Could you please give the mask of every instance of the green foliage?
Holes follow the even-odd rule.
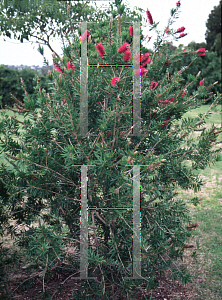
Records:
[[[57,261],[61,261],[64,255],[64,250],[63,238],[61,234],[59,235],[55,233],[53,227],[49,225],[46,229],[46,227],[40,223],[40,228],[31,228],[27,231],[20,237],[20,241],[18,242],[18,246],[23,246],[33,262],[37,262],[45,271],[43,272],[42,276],[44,276],[47,270],[53,262]]]
[[[173,281],[178,278],[185,284],[191,279],[184,266],[175,269],[172,265],[177,258],[182,258],[186,240],[190,235],[186,228],[186,224],[190,219],[189,212],[183,200],[176,200],[176,188],[199,190],[204,183],[194,174],[195,170],[204,168],[215,158],[214,142],[217,141],[215,129],[203,131],[196,139],[192,134],[207,116],[185,119],[180,123],[182,116],[189,110],[203,103],[187,93],[188,87],[182,75],[171,67],[181,53],[180,49],[172,53],[168,44],[159,42],[154,52],[150,53],[151,61],[147,64],[148,74],[141,78],[141,136],[130,135],[132,126],[132,97],[133,91],[132,68],[119,66],[123,63],[123,54],[118,53],[118,48],[130,37],[125,22],[127,18],[125,7],[122,16],[112,20],[101,20],[102,30],[92,23],[90,34],[93,41],[88,45],[89,53],[89,64],[106,63],[113,67],[88,67],[88,136],[80,136],[80,48],[78,36],[69,42],[69,46],[64,48],[64,55],[62,59],[54,57],[54,62],[60,67],[62,72],[52,72],[51,89],[47,95],[41,86],[41,81],[37,85],[38,94],[31,98],[23,85],[25,95],[23,106],[18,108],[25,121],[5,115],[0,122],[1,152],[5,154],[5,161],[0,167],[2,185],[8,210],[17,224],[29,225],[33,222],[41,219],[39,227],[25,230],[24,234],[17,237],[19,245],[27,250],[31,262],[35,262],[44,269],[42,274],[43,278],[58,261],[64,258],[64,247],[68,246],[67,239],[76,241],[77,255],[80,251],[81,207],[81,165],[92,165],[87,169],[88,183],[88,221],[90,246],[88,252],[88,277],[97,277],[97,280],[82,280],[77,293],[74,297],[87,299],[115,297],[117,288],[122,297],[126,295],[132,299],[133,293],[141,288],[143,282],[149,290],[156,285],[155,275],[171,268]],[[140,165],[141,260],[141,274],[143,278],[126,280],[123,277],[132,277],[133,267],[133,213],[132,209],[133,187],[133,165]],[[79,257],[73,256],[71,260],[73,271],[79,273]],[[102,59],[99,55],[95,45],[101,42],[107,55]],[[196,95],[206,96],[209,87],[195,88]],[[193,86],[200,78],[194,75],[188,78]],[[75,72],[67,69],[67,61],[75,64]],[[112,77],[120,77],[119,82],[115,86],[111,85]],[[152,81],[158,82],[157,88],[151,88]],[[214,98],[214,104],[218,103],[220,96]],[[192,161],[192,166],[188,167],[186,161]],[[193,58],[199,58],[197,53],[192,53]],[[128,19],[132,20],[136,16],[132,14]],[[127,65],[132,65],[133,57]]]

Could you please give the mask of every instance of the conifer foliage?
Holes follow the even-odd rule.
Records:
[[[166,39],[172,36],[178,38],[177,31],[167,34],[158,32],[158,37],[153,54],[146,51],[141,57],[133,57],[133,43],[127,44],[117,35],[125,26],[129,39],[133,31],[112,17],[107,24],[107,39],[98,34],[99,42],[93,43],[90,37],[97,32],[87,32],[81,42],[88,43],[88,58],[91,65],[88,69],[88,135],[80,136],[80,102],[81,96],[80,75],[80,39],[76,39],[64,48],[64,56],[61,61],[54,56],[55,71],[48,73],[53,82],[51,92],[47,93],[41,88],[41,80],[38,81],[39,97],[30,99],[22,79],[25,96],[24,104],[18,102],[17,109],[24,118],[22,122],[15,117],[4,116],[0,123],[1,145],[4,161],[0,167],[2,199],[5,206],[1,208],[2,229],[11,228],[7,222],[12,218],[19,224],[30,225],[17,239],[20,247],[25,250],[30,259],[30,263],[36,263],[44,270],[41,274],[46,289],[45,277],[56,266],[64,271],[68,261],[69,268],[79,276],[79,255],[67,256],[68,240],[76,241],[77,253],[80,254],[81,205],[81,166],[87,165],[89,246],[88,253],[88,276],[95,279],[81,280],[79,290],[74,294],[74,299],[117,299],[117,291],[132,300],[134,293],[143,287],[150,289],[154,287],[156,274],[166,269],[171,269],[173,279],[180,278],[184,284],[191,278],[185,268],[171,263],[178,258],[182,258],[187,237],[192,233],[186,229],[190,214],[185,204],[176,192],[177,187],[198,191],[203,183],[192,171],[199,169],[203,169],[214,160],[215,154],[214,146],[217,142],[217,131],[215,127],[209,130],[202,130],[206,115],[193,119],[181,119],[185,112],[200,105],[196,100],[196,95],[204,95],[212,88],[200,83],[200,77],[191,75],[188,83],[181,80],[182,71],[170,75],[170,68],[177,56],[184,53],[171,53]],[[133,177],[134,167],[140,165],[141,262],[141,278],[133,279]],[[141,79],[141,136],[133,135],[132,120],[133,93],[132,66],[134,60],[139,61],[137,72]],[[168,26],[169,29],[180,8],[179,0],[172,10]],[[187,87],[194,84],[198,87],[194,95],[187,94]],[[151,28],[156,29],[158,24],[154,22],[150,13],[144,12],[148,17]],[[214,99],[212,106],[218,104],[219,96],[211,95]],[[195,58],[201,54],[194,50],[190,55]],[[196,130],[200,133],[197,139],[192,136]],[[30,224],[36,220],[40,221],[37,227]]]

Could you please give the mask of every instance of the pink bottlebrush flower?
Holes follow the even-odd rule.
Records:
[[[181,5],[180,1],[177,1],[176,4],[177,8],[178,7]]]
[[[199,83],[200,86],[204,85],[204,80],[201,80]]]
[[[116,85],[119,80],[119,77],[114,77],[113,79],[112,77],[111,83],[113,86],[117,86]]]
[[[166,28],[165,31],[165,33],[169,34],[170,31],[169,28]]]
[[[149,38],[149,41],[152,37],[153,36],[147,38]]]
[[[96,45],[96,47],[98,51],[101,58],[102,58],[106,55],[105,54],[104,48],[101,42],[100,44]]]
[[[186,51],[186,50],[181,51],[184,53],[184,56],[187,56]]]
[[[55,65],[55,69],[60,72],[62,72],[62,71],[59,67],[54,64]]]
[[[175,99],[173,96],[170,100],[170,102],[173,102]]]
[[[138,77],[141,75],[142,78],[145,74],[146,74],[148,70],[144,68],[140,68],[142,69],[135,70],[135,76]]]
[[[150,89],[155,89],[157,87],[158,83],[154,81],[152,81],[151,84]]]
[[[129,61],[131,58],[131,52],[130,51],[126,51],[124,56],[123,59],[125,62]]]
[[[127,50],[128,52],[128,50],[130,46],[128,43],[124,43],[124,45],[120,46],[118,50],[120,54],[121,53],[125,53]]]
[[[183,32],[185,29],[184,25],[183,27],[177,29],[177,33]]]
[[[85,41],[86,39],[86,37],[87,39],[89,35],[89,31],[87,29],[82,36],[83,37],[80,37],[81,42]]]
[[[187,33],[181,33],[179,37],[180,38],[181,38],[187,35]]]
[[[134,27],[130,26],[129,27],[130,36],[133,37],[133,28]]]
[[[149,10],[147,8],[146,15],[147,13],[147,17],[148,19],[150,24],[152,25],[153,23],[153,19],[151,14]]]
[[[100,102],[97,102],[97,104],[100,104]]]
[[[149,56],[149,55],[148,51],[146,54],[145,52],[145,54],[141,56],[141,67],[143,67],[152,61],[151,60],[148,56]]]
[[[206,52],[205,48],[201,48],[197,50],[199,56],[205,56],[205,50]]]
[[[52,119],[49,119],[50,124],[52,121],[53,123]]]
[[[68,70],[72,69],[72,73],[75,72],[74,64],[71,64],[69,61],[67,64],[67,68]]]

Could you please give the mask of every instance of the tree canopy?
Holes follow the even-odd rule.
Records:
[[[207,44],[207,49],[210,50],[216,51],[217,53],[221,55],[221,5],[222,1],[220,0],[220,1],[219,5],[214,7],[214,8],[209,15],[206,25],[207,29],[205,36]]]
[[[68,1],[46,0],[31,0],[19,1],[15,0],[11,1],[3,0],[0,4],[0,35],[6,36],[10,38],[14,38],[23,42],[24,39],[29,40],[33,37],[38,41],[46,45],[53,51],[50,44],[52,38],[61,35],[61,30],[67,34],[70,32],[71,25],[75,31],[79,25],[78,23],[82,21],[93,22],[97,22],[104,17],[105,13],[101,10],[88,5],[90,1],[84,3]],[[69,20],[67,20],[67,13],[69,13]],[[67,10],[68,5],[69,9]]]

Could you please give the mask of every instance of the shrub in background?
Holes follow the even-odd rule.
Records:
[[[24,96],[24,91],[21,85],[20,78],[22,77],[25,83],[26,90],[30,97],[35,98],[38,91],[35,90],[37,80],[37,76],[36,71],[28,68],[25,68],[20,71],[8,68],[7,66],[1,65],[0,68],[0,96],[3,96],[0,103],[0,107],[2,104],[2,108],[13,107],[15,102],[15,96],[19,101],[23,102]],[[41,80],[42,87],[48,92],[50,89],[48,75],[46,76],[41,73],[37,75]]]

